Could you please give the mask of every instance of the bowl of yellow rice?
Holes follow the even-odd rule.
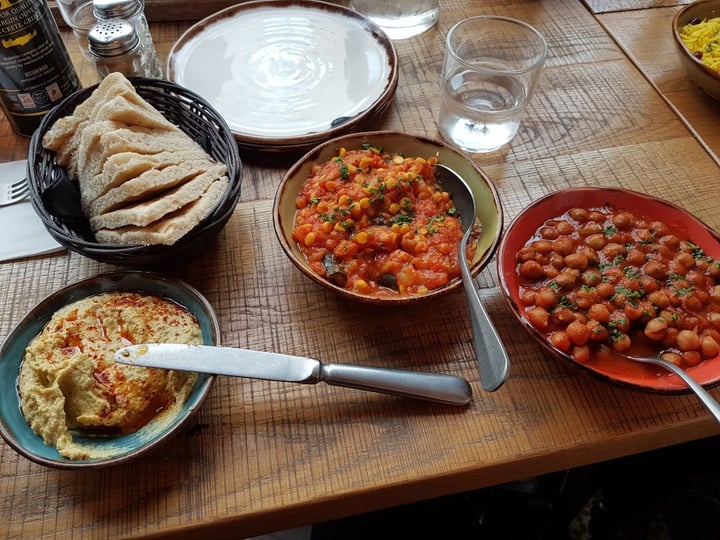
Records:
[[[699,0],[685,6],[676,13],[673,20],[673,31],[674,41],[682,64],[691,79],[708,94],[714,98],[720,100],[720,0]]]

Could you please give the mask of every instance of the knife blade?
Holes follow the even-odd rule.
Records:
[[[315,359],[284,354],[228,347],[163,343],[159,344],[141,344],[128,346],[115,351],[115,361],[124,364],[241,377],[308,384],[315,384],[321,381],[331,385],[389,394],[452,405],[468,405],[472,398],[472,390],[467,380],[453,375],[334,363],[325,364]]]

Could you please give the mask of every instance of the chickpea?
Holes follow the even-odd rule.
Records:
[[[670,226],[660,221],[653,221],[649,223],[647,228],[657,237],[664,237],[673,233],[671,229]]]
[[[691,254],[686,252],[681,252],[675,257],[674,261],[678,264],[680,268],[684,268],[685,270],[689,270],[695,267],[695,260]]]
[[[613,225],[619,229],[624,230],[630,230],[635,226],[636,222],[636,218],[632,213],[628,212],[619,212],[612,217],[612,221]]]
[[[539,240],[531,243],[531,248],[541,254],[546,254],[550,253],[553,249],[553,243],[548,240]]]
[[[676,328],[671,326],[667,330],[665,336],[662,338],[661,343],[663,347],[668,348],[676,347],[677,343],[677,336],[680,331]]]
[[[671,250],[675,251],[679,249],[680,241],[678,237],[672,234],[666,234],[659,239],[659,242]]]
[[[551,309],[557,304],[558,300],[557,293],[549,287],[543,287],[536,292],[535,299],[535,305],[544,308],[549,311]]]
[[[598,265],[600,261],[600,258],[597,251],[587,246],[580,245],[577,249],[577,253],[583,255],[587,258],[589,265]]]
[[[710,276],[716,279],[720,278],[720,260],[716,261],[715,261],[708,267],[708,272]]]
[[[534,305],[537,293],[534,289],[521,289],[520,296],[520,300],[523,305],[527,306]]]
[[[541,264],[534,260],[529,260],[522,263],[519,268],[519,273],[521,277],[531,280],[536,281],[542,279],[546,277],[545,271],[541,265]]]
[[[709,292],[710,298],[711,301],[717,304],[720,304],[720,285],[716,285],[711,288]]]
[[[699,349],[701,345],[701,341],[699,336],[694,331],[690,330],[681,330],[677,336],[677,344],[678,348],[682,351],[688,351],[695,350]]]
[[[703,308],[703,304],[701,300],[695,295],[688,295],[682,297],[682,305],[685,310],[697,312],[701,311]]]
[[[603,298],[609,298],[615,294],[615,287],[610,283],[603,282],[597,285],[596,290],[599,296]]]
[[[598,211],[591,211],[588,215],[589,219],[594,222],[602,224],[605,222],[606,218],[606,214],[603,213]]]
[[[574,234],[575,230],[574,226],[565,220],[557,221],[556,228],[560,235],[569,235]]]
[[[583,208],[574,208],[568,211],[568,215],[574,220],[580,223],[585,223],[590,219],[588,210]]]
[[[597,233],[602,233],[602,225],[592,222],[586,224],[579,228],[577,232],[578,232],[579,236],[584,238]]]
[[[678,366],[682,365],[682,356],[677,353],[668,351],[661,354],[661,358]]]
[[[553,253],[549,258],[548,261],[552,266],[561,271],[565,266],[565,257],[557,253]]]
[[[550,341],[553,346],[562,351],[566,352],[570,350],[572,343],[569,338],[566,332],[561,330],[559,330],[552,333],[550,337]]]
[[[651,260],[644,265],[642,269],[644,273],[658,280],[664,281],[667,277],[668,274],[667,269],[663,264],[655,260]]]
[[[553,310],[550,316],[553,322],[561,326],[566,326],[575,321],[576,320],[575,313],[571,309],[562,307]]]
[[[544,239],[549,240],[553,240],[558,239],[559,233],[555,227],[545,226],[540,229],[540,236]]]
[[[573,347],[571,355],[575,361],[585,364],[589,362],[591,358],[589,346],[585,345],[583,346],[577,346]]]
[[[632,345],[631,338],[626,334],[622,333],[613,337],[612,342],[612,348],[618,352],[624,352],[630,349]]]
[[[720,354],[720,345],[713,337],[709,336],[703,336],[701,340],[701,346],[700,348],[703,358],[714,358]]]
[[[649,294],[647,298],[654,305],[661,309],[667,308],[670,304],[670,300],[666,292],[662,291],[657,291]]]
[[[600,322],[596,320],[591,319],[586,323],[589,332],[589,336],[590,340],[595,341],[606,341],[609,337],[609,332],[607,328]]]
[[[607,243],[607,240],[604,234],[599,233],[588,235],[585,239],[585,243],[591,248],[595,250],[600,251],[604,248]]]
[[[553,243],[553,249],[561,255],[565,256],[570,254],[574,252],[574,242],[570,237],[566,236],[559,236]]]
[[[579,271],[575,269],[569,269],[565,268],[555,279],[555,281],[559,287],[564,289],[572,287],[578,279],[580,275]]]
[[[588,315],[590,319],[597,321],[607,323],[610,319],[610,311],[605,304],[598,303],[591,306],[588,311]]]
[[[659,290],[660,286],[659,282],[655,279],[649,276],[642,276],[640,280],[640,284],[643,291],[648,295],[655,292]]]
[[[654,341],[660,341],[665,335],[668,328],[668,324],[667,320],[661,317],[657,317],[650,320],[646,325],[644,331],[645,336]]]
[[[576,269],[581,270],[585,270],[588,266],[588,260],[586,256],[578,253],[573,253],[566,255],[564,260],[567,267]]]
[[[624,256],[627,250],[626,246],[622,244],[611,242],[606,245],[602,250],[603,254],[609,259],[612,260],[619,256]]]
[[[626,257],[626,261],[630,264],[639,268],[646,262],[646,254],[642,251],[636,248],[628,250]]]
[[[518,250],[516,257],[517,262],[524,262],[530,260],[536,260],[537,256],[538,255],[536,251],[528,246],[526,246]]]
[[[590,287],[594,287],[598,285],[601,281],[602,277],[600,271],[596,269],[587,269],[581,276],[581,280],[584,285]],[[719,292],[720,294],[720,287]]]
[[[682,354],[682,359],[685,364],[690,367],[696,366],[702,361],[702,357],[699,351],[694,350],[692,351],[684,351]]]

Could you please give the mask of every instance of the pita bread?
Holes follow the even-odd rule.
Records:
[[[146,226],[183,207],[201,197],[210,185],[218,177],[211,173],[206,172],[196,176],[190,180],[152,199],[139,202],[133,205],[124,207],[110,212],[90,217],[90,225],[92,230],[107,229],[117,229],[128,225],[141,226]]]
[[[170,215],[146,227],[129,226],[118,229],[102,229],[95,232],[96,239],[100,242],[112,245],[126,246],[137,245],[151,245],[155,244],[172,245],[198,225],[203,219],[209,215],[224,193],[229,183],[226,177],[213,182],[203,196]]]
[[[194,159],[163,167],[151,168],[138,175],[131,176],[126,180],[85,205],[83,209],[88,216],[95,216],[112,211],[141,199],[147,199],[185,182],[203,173],[210,171],[214,178],[220,178],[226,174],[226,166],[207,160],[200,160]]]
[[[126,182],[142,175],[149,171],[155,170],[159,171],[169,166],[181,164],[188,161],[195,162],[201,162],[210,161],[214,163],[204,150],[175,151],[166,151],[150,155],[133,152],[122,152],[111,155],[105,162],[101,171],[90,180],[81,182],[81,200],[84,210],[92,215],[100,212],[89,211],[90,204],[110,191]]]

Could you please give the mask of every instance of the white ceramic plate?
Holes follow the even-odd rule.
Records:
[[[223,115],[241,146],[264,150],[300,150],[353,129],[383,112],[392,100],[398,81],[397,54],[391,41],[379,28],[362,16],[347,8],[323,2],[302,0],[278,1],[259,0],[239,4],[222,10],[195,24],[174,45],[169,56],[167,71],[169,79],[201,95]]]

